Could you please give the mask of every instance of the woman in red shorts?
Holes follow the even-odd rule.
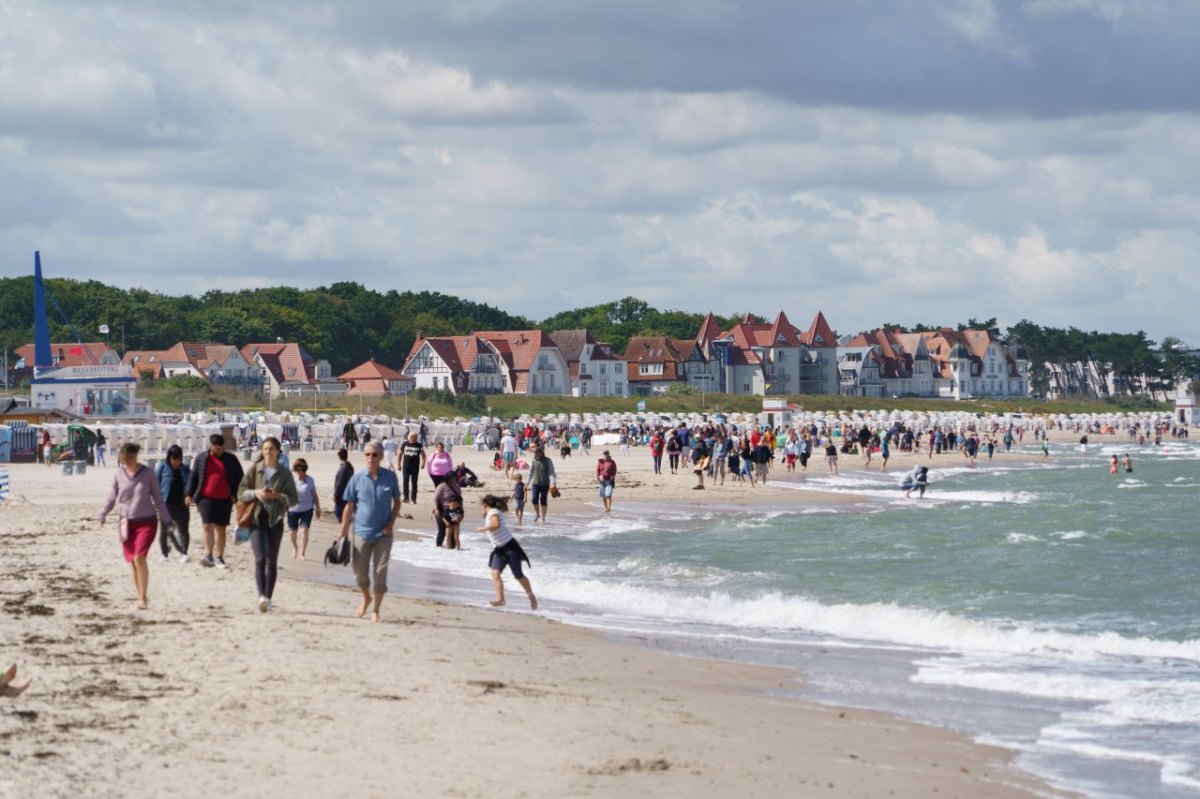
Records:
[[[152,470],[138,462],[140,446],[134,443],[126,443],[121,446],[118,466],[111,490],[98,518],[101,527],[114,507],[119,501],[120,537],[126,561],[130,563],[139,601],[138,610],[147,610],[148,575],[147,555],[156,535],[159,521],[168,529],[173,529],[174,525]]]

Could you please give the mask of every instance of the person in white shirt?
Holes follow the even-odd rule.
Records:
[[[531,610],[537,610],[538,604],[529,580],[523,573],[522,562],[528,564],[529,560],[519,543],[513,536],[502,514],[507,511],[507,498],[489,494],[480,499],[484,510],[485,524],[476,530],[487,534],[493,546],[489,559],[492,580],[496,593],[496,599],[489,602],[494,608],[506,605],[504,587],[501,574],[505,567],[511,568],[513,575],[524,589],[529,599]]]
[[[510,430],[505,430],[500,442],[500,450],[505,471],[505,477],[511,480],[511,474],[515,468],[516,452],[517,446],[515,438]]]

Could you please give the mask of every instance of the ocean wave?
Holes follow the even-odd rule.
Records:
[[[1010,532],[1006,538],[1007,542],[1015,544],[1017,543],[1034,542],[1041,541],[1041,539],[1031,534],[1016,532]]]
[[[1126,637],[1110,632],[1089,635],[1031,629],[1020,625],[1007,626],[964,618],[952,614],[881,603],[827,605],[801,597],[769,592],[753,598],[736,598],[718,590],[691,596],[639,586],[584,579],[552,579],[539,586],[539,594],[588,606],[624,617],[639,617],[662,623],[692,622],[744,629],[796,630],[839,637],[844,639],[905,645],[923,649],[963,650],[1017,654],[1048,653],[1068,658],[1139,657],[1175,658],[1200,662],[1200,639],[1179,642]]]

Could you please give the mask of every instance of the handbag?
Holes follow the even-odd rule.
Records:
[[[336,565],[347,565],[350,561],[350,536],[348,535],[339,542],[335,540],[327,550],[325,554],[324,561],[325,566]]]
[[[255,523],[257,500],[243,501],[239,499],[235,504],[235,520],[238,528],[252,528]],[[254,491],[254,466],[252,466],[250,473],[250,481],[249,488]]]

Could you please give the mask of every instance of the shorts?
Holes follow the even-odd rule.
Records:
[[[506,566],[510,568],[514,578],[519,579],[523,577],[522,561],[524,552],[514,538],[506,544],[493,550],[489,558],[489,567],[501,573]]]
[[[136,558],[145,558],[149,551],[157,535],[158,517],[150,517],[145,519],[127,520],[128,534],[126,540],[121,542],[126,561],[131,562]]]
[[[221,500],[201,498],[198,503],[199,512],[203,524],[227,527],[230,522],[233,504],[232,499]]]
[[[511,463],[515,461],[515,453],[505,453],[502,457],[503,462],[507,463]]]
[[[295,532],[301,527],[310,529],[314,513],[314,509],[311,508],[305,511],[297,512],[287,512],[287,526],[290,531]]]
[[[600,482],[599,493],[600,498],[610,498],[613,493],[613,481],[609,480],[603,480]]]
[[[525,504],[525,499],[515,500],[515,510],[523,511]]]
[[[547,506],[550,489],[550,485],[540,485],[534,484],[529,486],[530,494],[530,503],[534,505],[539,505],[543,507]]]
[[[374,593],[383,594],[387,592],[387,575],[391,551],[394,540],[394,536],[381,536],[371,541],[366,540],[354,533],[352,541],[351,565],[359,588],[371,588],[371,574],[374,573]]]
[[[788,454],[784,457],[786,457],[786,463],[789,465],[794,465],[798,457],[794,454]]]

